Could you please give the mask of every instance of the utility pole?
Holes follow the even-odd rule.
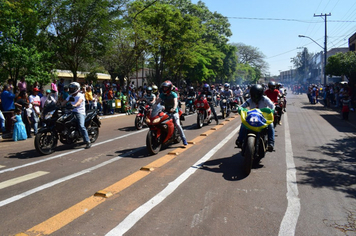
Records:
[[[326,70],[327,56],[327,16],[331,16],[331,13],[327,14],[322,14],[318,15],[314,14],[314,17],[323,17],[324,15],[325,19],[324,17],[325,25],[325,32],[324,49],[324,85],[328,84],[327,83],[326,74],[325,68]]]

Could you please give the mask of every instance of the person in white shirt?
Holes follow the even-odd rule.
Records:
[[[85,144],[86,142],[86,147],[84,148],[89,149],[91,146],[91,144],[85,124],[86,113],[85,106],[85,97],[83,93],[80,93],[80,84],[76,82],[73,82],[68,86],[69,90],[69,95],[64,103],[70,102],[74,108],[72,111],[76,117],[78,122],[80,133],[81,131]]]

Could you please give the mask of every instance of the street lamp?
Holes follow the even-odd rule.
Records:
[[[298,35],[298,37],[303,37],[308,38],[318,45],[319,46],[324,50],[324,85],[326,85],[326,68],[327,54],[326,37],[325,40],[325,47],[322,47],[321,45],[311,38],[307,36],[303,35]]]

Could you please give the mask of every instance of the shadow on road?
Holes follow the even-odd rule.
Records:
[[[298,167],[297,170],[302,177],[300,181],[297,182],[300,184],[306,184],[316,188],[329,188],[336,191],[340,191],[348,195],[346,197],[356,198],[356,192],[355,180],[356,172],[356,162],[355,158],[356,148],[356,140],[351,137],[333,140],[332,142],[309,151],[320,153],[328,156],[328,159],[303,157],[294,157],[302,160],[308,164],[304,166]]]
[[[210,171],[216,173],[222,173],[222,175],[225,180],[232,181],[238,181],[243,179],[247,177],[243,172],[242,169],[243,157],[239,154],[235,154],[234,156],[221,158],[207,161],[208,162],[203,163],[200,169],[203,170]]]

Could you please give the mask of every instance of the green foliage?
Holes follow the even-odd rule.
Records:
[[[309,53],[307,48],[304,48],[302,52],[298,52],[297,56],[293,58],[291,58],[291,62],[293,63],[295,68],[297,68],[297,75],[296,75],[299,81],[299,82],[303,82],[303,80],[308,79],[309,72],[312,70],[312,59],[314,55],[315,54]]]
[[[349,52],[343,53],[338,53],[328,58],[328,62],[326,66],[326,74],[332,76],[332,75],[339,76],[345,75],[349,80],[352,85],[356,83],[356,52],[350,51]]]
[[[47,48],[43,46],[42,29],[45,25],[44,20],[46,11],[44,10],[44,6],[40,0],[27,0],[21,1],[9,0],[0,2],[0,26],[1,30],[0,35],[0,46],[1,70],[4,74],[1,79],[4,80],[7,78],[13,79],[15,85],[20,77],[25,76],[28,78],[28,83],[31,84],[35,81],[42,83],[47,83],[50,79],[52,68],[52,64],[50,63],[51,53]]]

